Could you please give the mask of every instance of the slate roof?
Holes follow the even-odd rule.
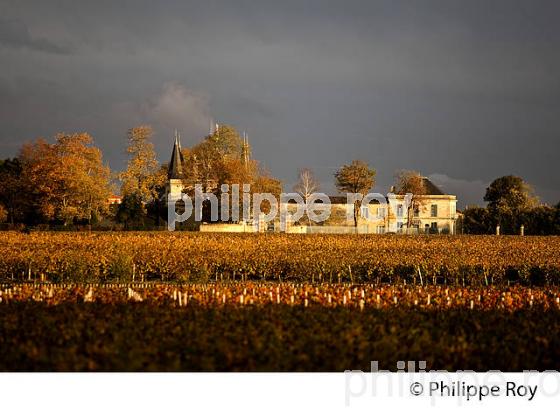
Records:
[[[176,135],[171,158],[168,168],[168,179],[180,179],[184,178],[184,174],[183,170],[184,166],[184,159],[180,147],[180,143],[178,139],[177,135]]]
[[[422,183],[424,188],[425,194],[423,195],[447,195],[430,180],[426,177],[422,177]],[[404,195],[406,193],[399,190],[398,194]]]
[[[426,177],[423,177],[423,184],[425,188],[426,192],[426,195],[445,195],[445,193],[431,181]]]

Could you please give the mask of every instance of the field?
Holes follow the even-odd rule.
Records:
[[[340,371],[350,369],[369,370],[371,360],[378,360],[381,368],[394,369],[399,360],[427,361],[427,369],[516,370],[558,369],[560,365],[560,237],[389,236],[365,236],[150,233],[103,234],[39,233],[28,234],[0,233],[0,370],[72,370]]]

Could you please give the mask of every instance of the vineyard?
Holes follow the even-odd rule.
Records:
[[[560,239],[555,237],[388,236],[374,235],[252,235],[172,233],[110,233],[88,234],[62,233],[1,233],[0,244],[0,370],[115,371],[341,371],[351,369],[369,370],[372,360],[378,360],[381,368],[394,370],[399,360],[427,361],[427,369],[507,370],[511,371],[559,369],[560,357]]]
[[[21,285],[3,288],[0,306],[0,370],[113,371],[339,371],[351,369],[369,370],[371,360],[378,360],[381,368],[394,370],[399,360],[427,361],[427,369],[466,370],[498,369],[508,371],[557,369],[560,361],[560,321],[559,288],[531,289],[526,287],[465,289],[460,287],[396,285],[380,286],[267,284],[239,283],[224,285],[86,285]]]
[[[560,284],[560,237],[436,236],[340,235],[265,235],[178,233],[161,233],[109,233],[87,234],[65,233],[0,233],[0,281],[63,282],[134,282],[138,281],[191,282],[250,280],[325,283],[363,283],[412,282],[416,284],[440,283],[461,285],[522,283],[527,284]]]

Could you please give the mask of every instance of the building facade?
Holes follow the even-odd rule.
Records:
[[[413,201],[407,201],[405,195],[391,193],[386,196],[383,204],[376,200],[361,206],[358,213],[358,226],[355,228],[353,217],[354,205],[348,202],[345,196],[330,196],[330,218],[322,224],[299,224],[295,221],[290,228],[293,232],[298,231],[312,233],[348,233],[352,232],[381,234],[388,233],[407,233],[452,234],[457,233],[457,226],[458,214],[456,209],[457,199],[455,195],[450,195],[445,193],[428,179],[424,177],[422,181],[425,194],[416,196]],[[296,204],[291,204],[287,207],[291,212],[295,212]],[[318,205],[318,211],[323,209],[328,205]]]

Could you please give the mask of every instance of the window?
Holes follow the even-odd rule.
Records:
[[[361,216],[364,218],[368,219],[369,217],[369,208],[367,206],[363,206],[362,208],[361,206]]]
[[[397,216],[398,217],[403,217],[403,206],[402,204],[398,204],[397,207],[397,212],[396,210]]]
[[[377,217],[380,218],[384,218],[385,216],[385,207],[381,206],[377,208]]]
[[[436,233],[440,232],[438,230],[438,226],[437,222],[432,222],[430,228],[431,233]]]
[[[414,217],[419,217],[419,207],[420,206],[416,205],[414,207]]]
[[[431,217],[437,217],[438,215],[438,208],[437,204],[432,204],[431,207]]]
[[[380,234],[384,234],[385,232],[385,226],[377,226],[377,233]]]

